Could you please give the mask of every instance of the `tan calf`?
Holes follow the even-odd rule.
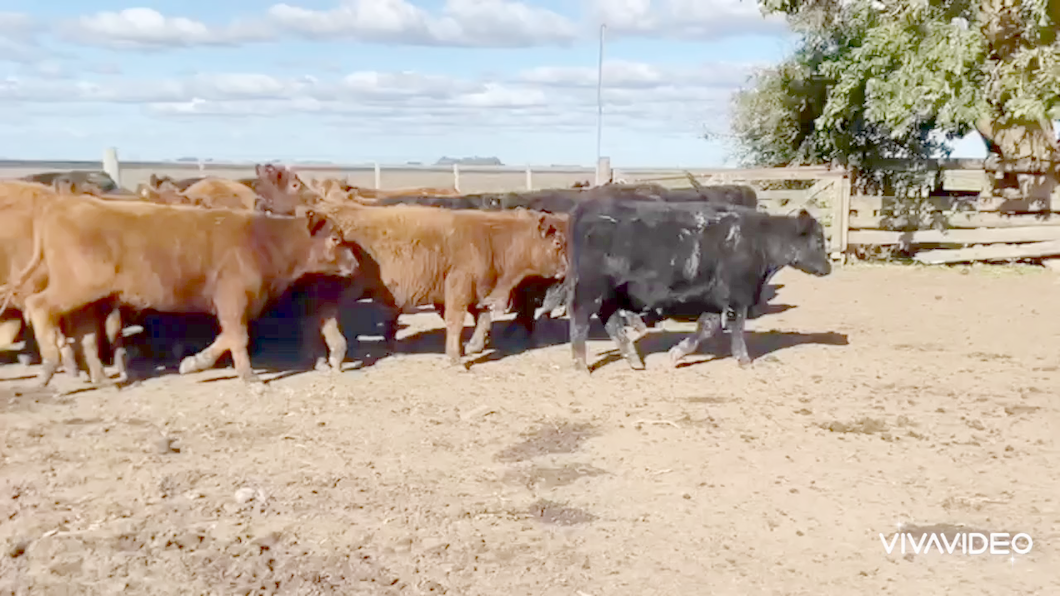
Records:
[[[481,349],[490,321],[482,306],[487,303],[505,303],[512,290],[526,277],[562,278],[566,271],[566,220],[563,216],[519,210],[501,212],[449,211],[417,206],[376,207],[326,203],[321,208],[341,230],[345,240],[355,245],[361,268],[355,287],[348,296],[366,293],[397,313],[423,304],[443,307],[446,324],[446,353],[452,364],[460,364],[462,353],[460,338],[466,313],[477,315],[475,338],[469,346],[471,353]],[[345,340],[338,331],[335,313],[322,312],[322,328],[330,351],[329,364],[337,369],[345,355]],[[388,347],[393,351],[396,334],[393,329],[387,334]]]

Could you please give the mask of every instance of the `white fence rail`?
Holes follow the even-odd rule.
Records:
[[[339,177],[348,179],[352,185],[368,188],[393,189],[428,187],[453,188],[465,193],[510,191],[527,189],[568,188],[577,183],[595,184],[596,180],[628,180],[661,179],[664,186],[688,186],[688,181],[680,168],[623,168],[612,171],[609,158],[605,157],[595,166],[530,165],[522,166],[437,165],[385,164],[376,163],[358,164],[287,164],[304,177],[313,178]],[[119,161],[116,149],[109,149],[100,161],[58,160],[54,161],[0,160],[0,178],[13,178],[53,171],[105,171],[123,188],[135,190],[139,184],[146,183],[152,174],[183,178],[209,175],[230,178],[253,177],[255,163],[165,161],[161,162]],[[689,172],[698,175],[707,175],[718,170],[688,167]]]

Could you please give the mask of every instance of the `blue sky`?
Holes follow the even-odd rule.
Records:
[[[117,0],[5,0],[0,18],[0,157],[32,159],[98,159],[106,146],[117,146],[121,159],[169,159],[191,156],[238,160],[320,159],[346,163],[423,161],[430,164],[442,156],[498,156],[505,164],[593,164],[596,150],[596,76],[599,24],[606,23],[603,151],[615,166],[707,167],[734,164],[728,144],[701,140],[703,131],[728,132],[728,101],[753,69],[780,61],[793,46],[782,19],[763,18],[753,0],[266,0],[156,0],[147,8]],[[974,136],[958,143],[956,156],[983,157],[982,143]]]

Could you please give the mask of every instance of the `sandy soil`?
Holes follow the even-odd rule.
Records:
[[[779,286],[772,313],[751,322],[748,343],[756,364],[743,370],[730,359],[726,337],[703,346],[685,367],[669,369],[665,350],[682,336],[661,329],[639,341],[649,370],[638,372],[612,357],[589,378],[572,371],[564,320],[542,330],[545,347],[517,353],[505,346],[465,373],[443,366],[441,320],[433,312],[403,316],[412,353],[376,360],[374,338],[362,342],[364,367],[335,376],[313,371],[276,378],[260,395],[245,388],[224,368],[186,377],[167,372],[127,389],[79,391],[83,384],[57,376],[62,395],[29,391],[34,367],[0,367],[0,594],[402,594],[636,596],[655,594],[1060,594],[1060,410],[1060,323],[1056,274],[998,267],[941,270],[850,265],[820,280],[787,269],[774,280]],[[1022,557],[886,554],[878,534],[895,532],[898,524],[1030,533],[1034,550]],[[596,361],[612,347],[598,329],[589,350]]]

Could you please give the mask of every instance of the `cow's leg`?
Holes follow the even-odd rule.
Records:
[[[490,310],[480,309],[473,306],[468,308],[470,313],[474,318],[476,323],[474,332],[465,349],[465,353],[469,355],[481,353],[485,349],[492,323],[492,319]],[[444,307],[440,312],[444,319]]]
[[[636,313],[624,310],[619,310],[617,315],[621,317],[624,326],[627,327],[633,328],[638,335],[642,335],[647,332],[648,328],[640,315]]]
[[[672,365],[676,365],[683,358],[697,350],[701,342],[707,340],[718,332],[722,327],[721,315],[717,313],[704,313],[698,318],[696,330],[690,335],[682,340],[670,349],[669,353]]]
[[[624,319],[616,305],[610,302],[605,302],[599,313],[600,319],[605,321],[605,329],[609,336],[619,349],[622,356],[634,370],[643,370],[645,365],[635,345],[625,332]]]
[[[550,286],[546,294],[541,307],[542,315],[550,317],[552,312],[557,308],[561,306],[565,308],[569,302],[570,295],[572,291],[572,280],[569,276],[561,282]]]
[[[227,291],[222,291],[214,301],[221,332],[211,345],[197,354],[186,358],[180,363],[179,372],[183,374],[210,369],[227,352],[231,353],[235,370],[244,383],[258,383],[262,381],[252,370],[248,353],[249,339],[247,324],[247,295],[243,289],[238,287]]]
[[[511,325],[505,328],[504,334],[507,338],[521,329],[527,341],[532,340],[535,327],[535,314],[538,302],[543,302],[543,297],[540,292],[539,287],[534,285],[516,287],[512,307],[516,313],[516,317]]]
[[[42,361],[42,367],[38,379],[38,387],[46,387],[55,374],[60,364],[61,355],[58,343],[60,338],[59,325],[59,313],[53,308],[46,291],[26,298],[25,311],[36,338]]]
[[[499,279],[496,282],[493,289],[482,302],[483,307],[489,310],[502,314],[507,311],[513,292],[526,276],[521,272],[517,274],[505,274]]]
[[[747,366],[751,364],[751,359],[749,355],[745,341],[745,325],[747,310],[745,306],[733,307],[734,315],[732,321],[731,332],[731,348],[732,354],[740,366]]]
[[[90,383],[94,385],[104,385],[111,386],[116,383],[106,374],[100,357],[99,346],[99,336],[96,330],[94,330],[79,334],[82,352],[89,374]]]
[[[197,354],[184,358],[181,362],[179,369],[179,374],[186,374],[203,371],[213,367],[220,358],[227,352],[231,353],[236,372],[243,381],[249,383],[261,382],[260,378],[252,370],[248,353],[249,337],[246,326],[242,321],[240,317],[233,321],[228,316],[221,320],[221,332],[212,344]]]
[[[59,351],[61,367],[67,375],[75,379],[80,378],[80,365],[77,359],[72,340],[60,329],[57,341],[57,346]]]
[[[587,341],[591,317],[598,310],[602,300],[598,298],[589,300],[581,299],[575,294],[570,301],[569,311],[570,331],[570,339],[575,370],[583,372],[589,372],[587,361]]]
[[[388,311],[388,319],[384,323],[383,333],[384,343],[388,354],[394,355],[398,353],[399,349],[397,341],[397,336],[399,328],[399,321],[400,311],[396,309]]]
[[[449,275],[445,281],[445,292],[444,319],[446,323],[446,352],[450,365],[457,366],[462,364],[462,344],[461,339],[465,318],[468,311],[473,305],[472,283],[463,275]]]
[[[108,314],[104,323],[104,327],[105,335],[112,350],[113,356],[113,361],[117,374],[117,381],[121,383],[127,382],[129,378],[128,371],[128,352],[124,344],[123,324],[120,307],[113,307]]]
[[[111,386],[115,384],[105,372],[100,353],[100,330],[108,340],[112,334],[111,326],[115,324],[112,320],[114,316],[108,313],[107,317],[102,317],[106,305],[97,303],[84,308],[67,318],[74,339],[79,340],[83,361],[88,371],[90,383],[97,386],[102,385]],[[120,330],[120,315],[116,324]]]
[[[327,366],[334,372],[340,372],[348,350],[348,343],[339,325],[339,308],[337,304],[333,307],[329,306],[324,309],[326,314],[321,318],[320,330],[328,349]]]

